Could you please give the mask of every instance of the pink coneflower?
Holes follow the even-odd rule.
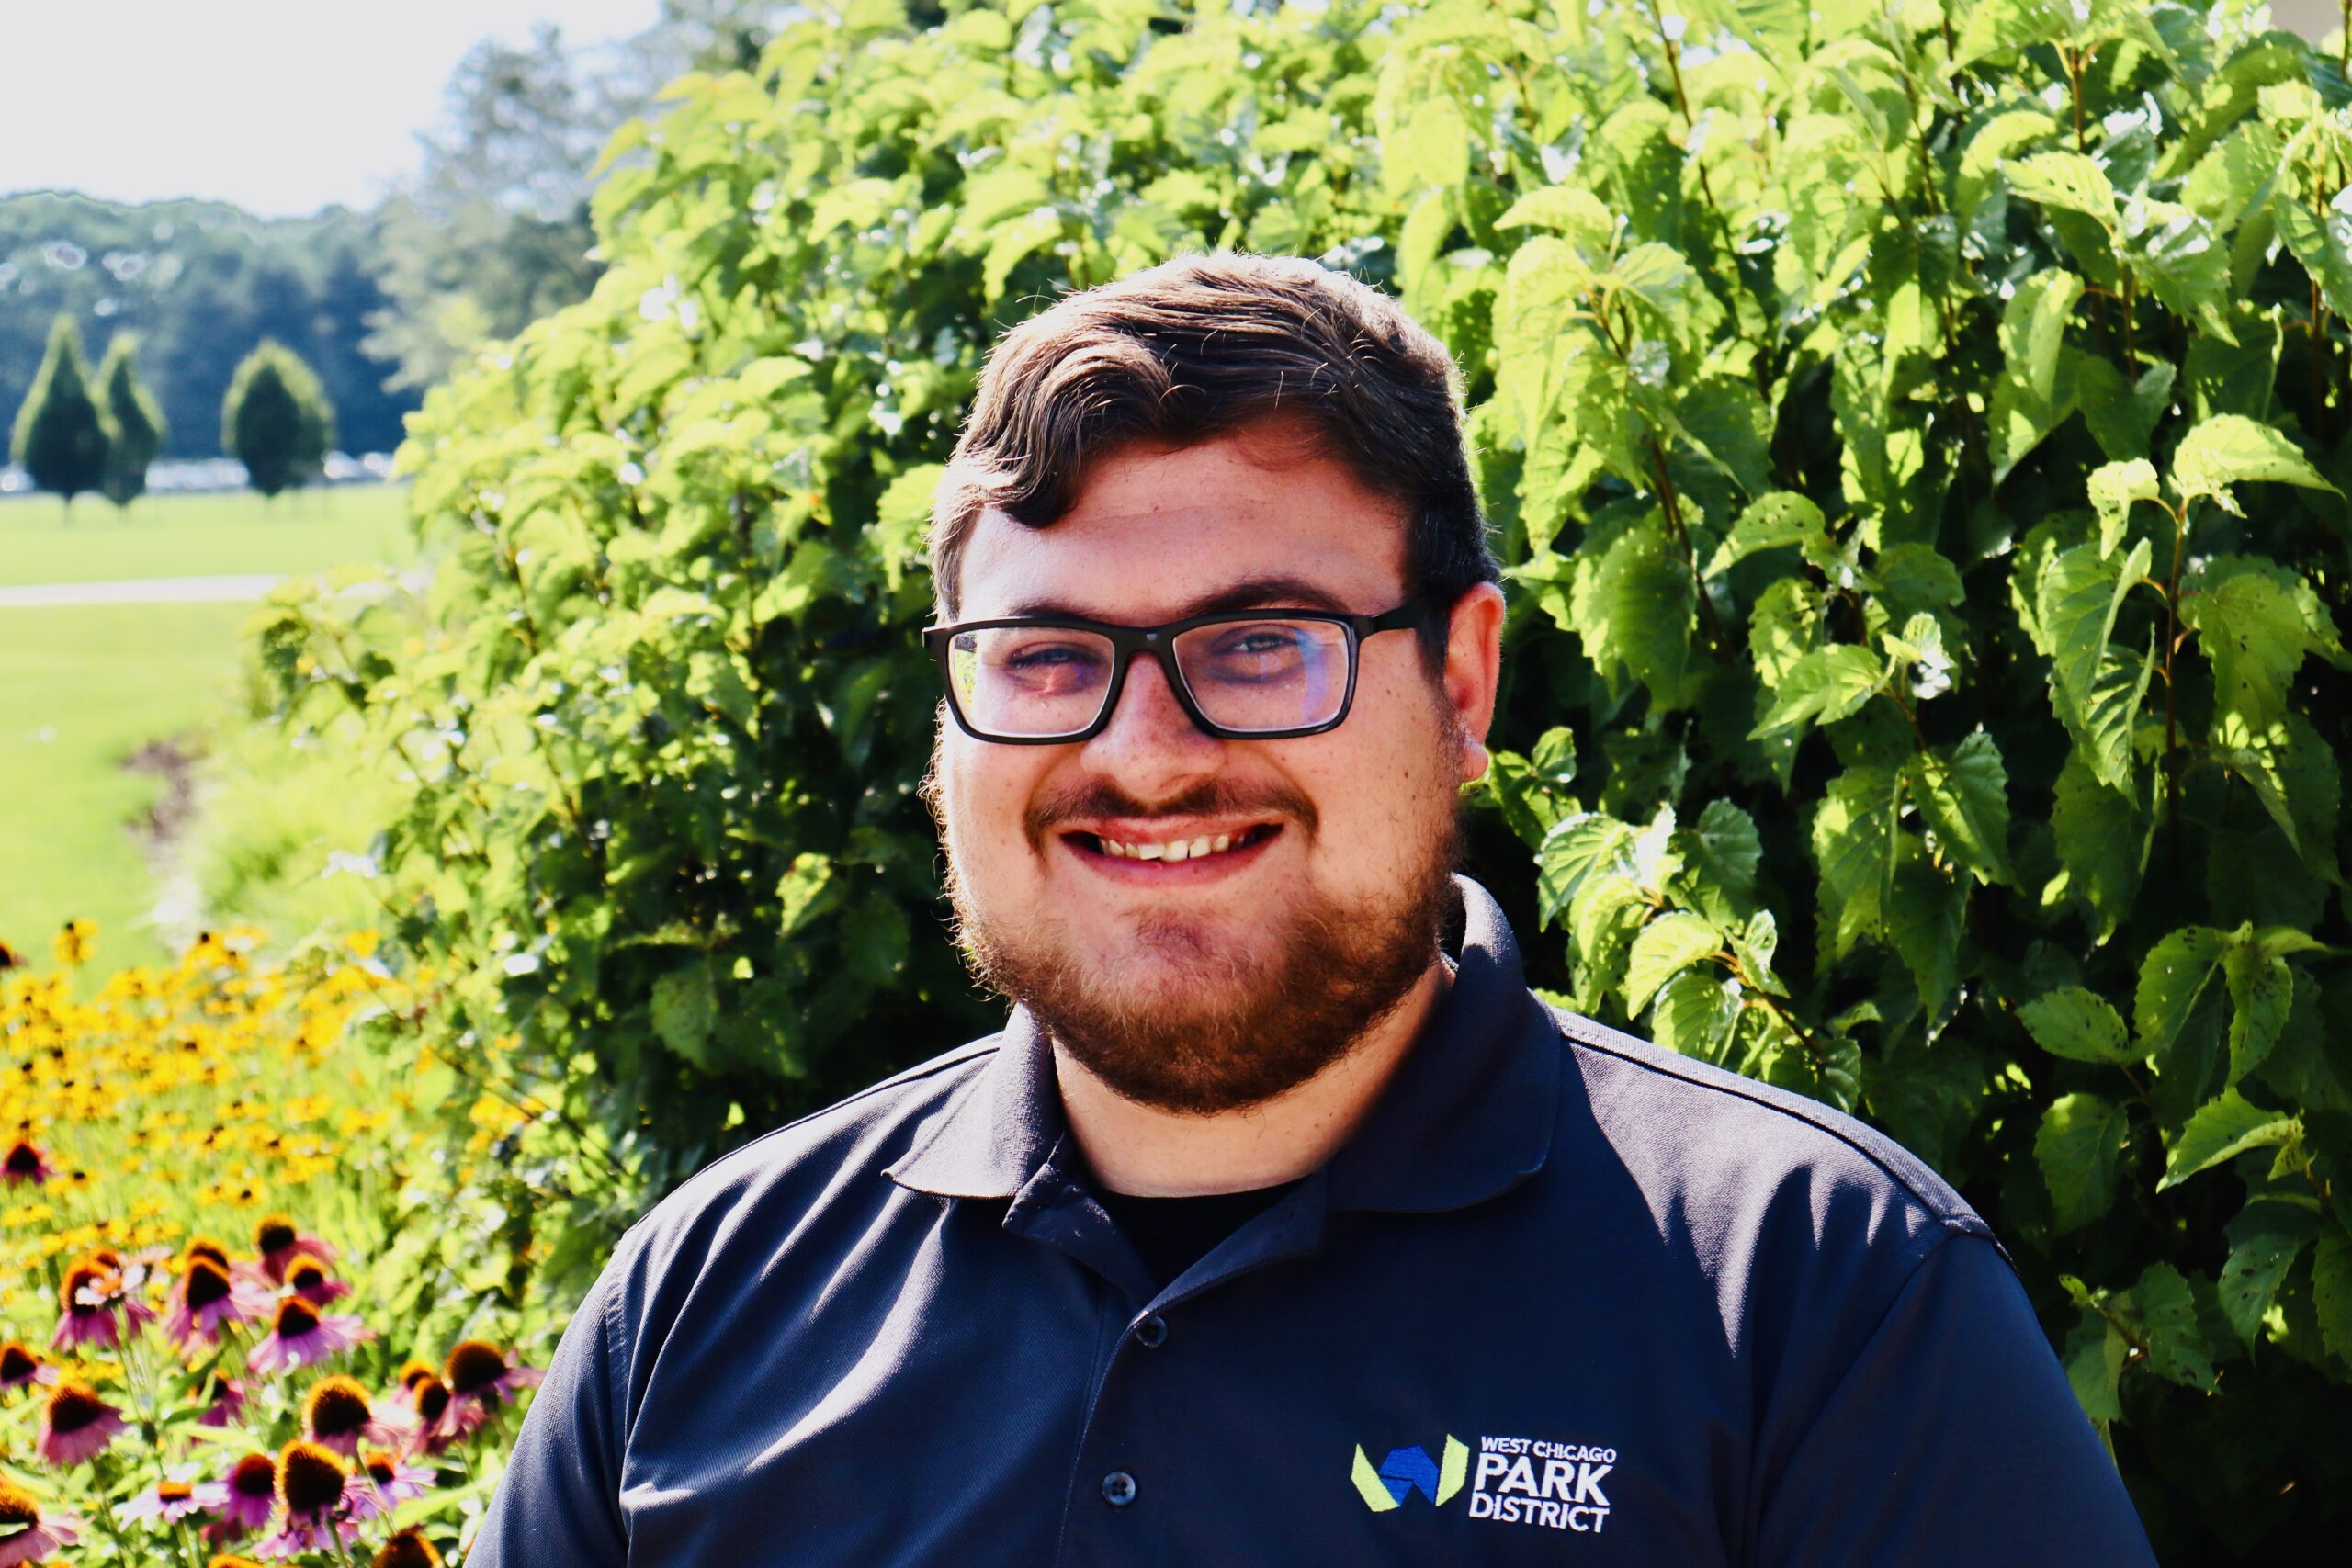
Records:
[[[193,1514],[218,1506],[215,1495],[225,1490],[217,1483],[193,1482],[194,1466],[175,1470],[170,1477],[139,1493],[116,1509],[116,1518],[125,1522],[150,1518],[175,1524]]]
[[[110,1348],[119,1347],[121,1337],[114,1308],[125,1299],[116,1255],[102,1251],[86,1256],[70,1267],[59,1291],[63,1309],[51,1339],[52,1349],[64,1349],[93,1343]]]
[[[348,1459],[357,1459],[361,1438],[379,1445],[405,1444],[412,1433],[407,1421],[390,1410],[380,1416],[371,1407],[367,1390],[356,1378],[339,1375],[322,1379],[311,1386],[303,1402],[303,1421],[311,1438]]]
[[[336,1258],[335,1249],[320,1238],[299,1231],[291,1220],[281,1214],[269,1214],[258,1223],[254,1234],[259,1266],[273,1284],[284,1284],[286,1269],[298,1253],[307,1252],[331,1265]]]
[[[35,1444],[47,1462],[62,1467],[86,1461],[106,1449],[125,1426],[119,1411],[83,1383],[67,1381],[52,1391],[45,1403]]]
[[[269,1454],[255,1452],[241,1458],[219,1484],[222,1490],[221,1501],[211,1505],[220,1518],[205,1529],[207,1540],[216,1544],[267,1524],[277,1504],[277,1465]]]
[[[359,1530],[358,1519],[376,1511],[363,1501],[365,1488],[351,1486],[351,1473],[334,1453],[316,1444],[298,1439],[284,1446],[278,1459],[278,1495],[285,1514],[277,1532],[259,1542],[256,1550],[263,1556],[292,1555],[300,1551],[323,1550],[339,1540],[347,1543]]]
[[[58,1369],[18,1341],[11,1340],[0,1345],[0,1389],[17,1388],[33,1384],[54,1385],[61,1378]]]
[[[223,1427],[231,1424],[241,1416],[246,1403],[246,1395],[242,1381],[215,1372],[210,1375],[210,1399],[206,1409],[198,1417],[198,1425],[208,1427]]]
[[[163,1331],[175,1346],[185,1348],[191,1339],[209,1345],[216,1342],[220,1324],[249,1322],[270,1310],[271,1297],[257,1285],[234,1277],[228,1269],[206,1257],[191,1258],[170,1292]]]
[[[450,1394],[449,1407],[443,1416],[444,1429],[460,1437],[469,1433],[489,1420],[502,1404],[523,1389],[537,1386],[544,1377],[544,1371],[510,1362],[505,1353],[484,1340],[466,1340],[452,1348],[444,1368],[444,1379]]]
[[[447,1386],[431,1367],[414,1363],[403,1371],[401,1386],[387,1396],[386,1404],[412,1415],[414,1419],[413,1449],[428,1455],[438,1455],[457,1440],[457,1433],[444,1423],[452,1399]]]
[[[0,1480],[0,1568],[40,1562],[55,1550],[76,1541],[82,1521],[68,1512],[43,1509],[29,1494],[11,1483]]]
[[[4,1160],[0,1160],[0,1180],[10,1186],[28,1183],[39,1185],[51,1179],[55,1173],[40,1148],[28,1140],[19,1137],[10,1144]]]
[[[397,1451],[382,1449],[368,1450],[362,1467],[386,1512],[401,1503],[424,1495],[434,1483],[435,1472],[427,1467],[412,1464]]]
[[[356,1315],[322,1314],[308,1303],[296,1297],[280,1301],[270,1334],[250,1350],[245,1360],[248,1370],[266,1376],[320,1360],[374,1337]]]
[[[323,1262],[306,1251],[299,1251],[284,1268],[284,1283],[292,1288],[295,1294],[315,1305],[324,1306],[351,1292],[351,1286],[330,1277]]]

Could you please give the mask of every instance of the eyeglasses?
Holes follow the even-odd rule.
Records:
[[[1147,628],[1069,617],[1049,616],[984,620],[925,628],[922,638],[938,662],[951,711],[961,729],[978,739],[1008,744],[1057,744],[1086,740],[1108,725],[1134,656],[1156,658],[1181,706],[1199,728],[1218,739],[1272,739],[1301,737],[1330,730],[1347,716],[1356,682],[1359,644],[1365,637],[1423,625],[1437,605],[1425,594],[1376,616],[1305,610],[1243,610],[1204,615]]]

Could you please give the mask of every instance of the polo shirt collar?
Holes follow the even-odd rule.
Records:
[[[1430,1212],[1465,1207],[1513,1187],[1543,1167],[1551,1145],[1562,1060],[1557,1028],[1527,989],[1518,950],[1499,905],[1476,883],[1455,877],[1465,917],[1456,974],[1446,995],[1362,1128],[1329,1166],[1329,1208]],[[1049,1041],[1026,1010],[1015,1007],[989,1063],[934,1117],[930,1133],[888,1173],[902,1187],[943,1197],[1012,1199],[1043,1169],[1066,1131]]]

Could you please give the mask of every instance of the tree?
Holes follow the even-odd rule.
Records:
[[[14,426],[13,449],[16,460],[26,468],[36,487],[60,494],[69,507],[75,493],[98,488],[104,473],[107,445],[97,406],[92,401],[78,327],[71,316],[61,314],[52,323],[44,358]]]
[[[134,333],[119,333],[114,336],[98,371],[99,412],[107,444],[101,489],[119,506],[124,506],[144,491],[148,468],[162,450],[166,433],[164,418],[152,394],[139,379],[134,361],[139,341]]]
[[[299,355],[274,340],[266,339],[238,366],[223,403],[222,446],[245,465],[252,486],[266,497],[316,477],[334,438],[333,411],[315,375]]]

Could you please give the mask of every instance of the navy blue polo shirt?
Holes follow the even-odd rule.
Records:
[[[1095,1198],[1060,1111],[1050,1049],[1028,1019],[715,1161],[631,1229],[564,1335],[481,1531],[468,1568],[1303,1564],[2143,1564],[2154,1562],[2125,1492],[1984,1224],[1930,1171],[1882,1136],[1814,1102],[1695,1064],[1544,1006],[1528,989],[1500,909],[1469,882],[1456,979],[1361,1131],[1336,1156],[1161,1288]]]

